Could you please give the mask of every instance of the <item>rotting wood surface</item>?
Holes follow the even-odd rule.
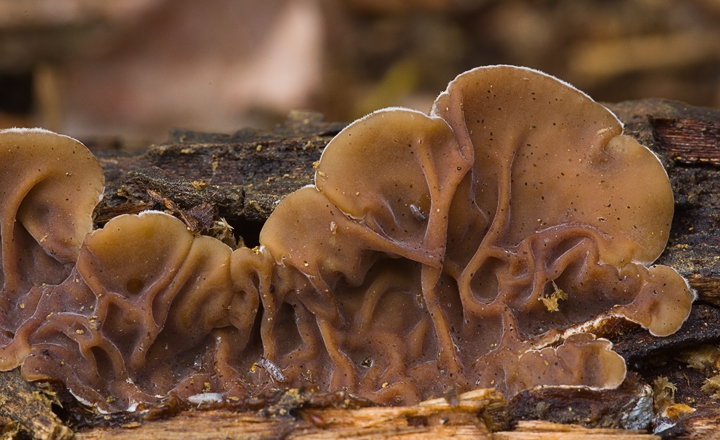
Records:
[[[245,439],[276,438],[312,440],[327,440],[341,438],[364,439],[425,439],[524,440],[551,438],[560,440],[573,439],[603,440],[607,439],[650,440],[659,437],[638,431],[611,429],[590,429],[575,425],[564,425],[547,422],[520,422],[515,430],[491,432],[496,423],[492,418],[503,414],[505,403],[500,394],[492,390],[476,390],[459,396],[452,405],[444,398],[427,401],[413,407],[373,407],[350,410],[346,409],[303,409],[293,416],[270,417],[245,413],[237,414],[225,411],[185,412],[176,418],[142,425],[135,423],[126,426],[80,433],[76,436],[81,440],[93,440],[105,438],[130,438],[137,440],[164,438],[169,439],[214,439],[241,438]]]
[[[270,131],[243,129],[231,135],[189,132],[181,130],[173,130],[168,141],[159,145],[152,145],[142,154],[127,155],[112,149],[94,150],[105,172],[106,188],[103,199],[95,211],[96,225],[101,225],[111,218],[124,213],[135,213],[148,209],[159,209],[171,212],[187,223],[192,231],[218,236],[223,230],[217,224],[227,222],[250,248],[256,244],[260,228],[279,201],[292,192],[313,182],[313,163],[319,160],[322,151],[327,144],[346,124],[325,122],[321,114],[304,112],[291,112],[285,124],[276,126]]]
[[[667,338],[655,338],[632,326],[619,325],[612,336],[616,351],[628,360],[629,378],[620,389],[606,391],[549,389],[526,392],[507,403],[484,389],[459,396],[457,407],[453,396],[412,407],[347,409],[296,407],[284,413],[238,413],[225,410],[185,411],[174,417],[156,421],[133,420],[113,428],[84,429],[76,435],[84,439],[119,437],[130,439],[160,438],[181,439],[206,438],[451,438],[533,439],[538,438],[650,438],[654,437],[631,429],[647,429],[664,423],[661,436],[677,438],[706,438],[720,426],[720,404],[701,388],[707,378],[719,372],[710,367],[704,370],[691,369],[677,355],[720,340],[720,277],[720,110],[697,108],[656,98],[607,105],[625,124],[625,132],[656,152],[667,169],[675,195],[676,210],[668,246],[658,263],[676,267],[700,294],[690,318],[679,332]],[[325,122],[319,114],[292,112],[285,124],[268,131],[245,129],[230,135],[174,131],[167,142],[135,154],[90,144],[105,170],[107,185],[103,202],[96,208],[96,227],[117,215],[158,208],[174,214],[196,232],[215,236],[233,246],[237,238],[252,247],[265,219],[284,196],[313,181],[313,163],[318,160],[323,148],[346,124]],[[38,391],[32,387],[17,394],[5,386],[1,399],[15,403],[1,407],[7,430],[34,430],[37,438],[67,438],[67,432],[52,433],[52,428],[33,427],[27,413],[11,410],[31,404]],[[664,376],[672,388],[670,403],[657,398],[663,390],[652,390],[653,382]],[[657,418],[658,408],[674,403],[675,417]],[[53,420],[46,400],[45,419]],[[505,419],[501,429],[491,420]],[[530,421],[539,419],[547,421],[539,424]]]
[[[50,387],[43,384],[32,384],[26,381],[21,376],[18,369],[0,375],[0,424],[5,426],[2,431],[3,439],[22,432],[33,432],[35,437],[39,439],[65,439],[72,437],[72,431],[49,409],[53,403],[57,403],[56,396]]]
[[[281,413],[268,416],[251,413],[238,414],[226,411],[202,411],[186,412],[173,419],[139,425],[87,432],[78,434],[78,438],[86,440],[113,437],[133,438],[139,440],[160,438],[177,439],[218,439],[235,438],[252,439],[256,438],[315,439],[353,438],[382,439],[432,439],[445,438],[468,439],[491,439],[488,425],[493,426],[493,417],[504,414],[505,403],[500,394],[493,390],[476,390],[459,396],[453,406],[443,398],[427,401],[413,407],[372,407],[356,409],[331,408],[325,409],[300,409],[294,415]]]

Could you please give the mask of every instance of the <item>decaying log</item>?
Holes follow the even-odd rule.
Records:
[[[166,143],[151,146],[141,154],[124,155],[112,150],[104,149],[96,153],[106,174],[106,190],[102,201],[96,209],[96,224],[101,225],[111,218],[124,213],[136,213],[146,209],[158,209],[170,211],[185,221],[192,230],[213,235],[212,228],[225,222],[234,228],[237,235],[249,246],[256,245],[260,228],[279,201],[287,195],[303,186],[313,183],[312,167],[326,145],[346,124],[325,122],[321,114],[304,112],[291,112],[286,122],[269,131],[250,129],[243,129],[231,135],[198,133],[174,129]]]
[[[532,390],[506,403],[493,391],[481,390],[424,403],[414,407],[381,408],[299,407],[280,412],[184,411],[175,417],[151,422],[131,417],[117,426],[80,430],[78,438],[88,439],[118,437],[133,439],[156,438],[337,438],[428,438],[461,437],[507,439],[559,438],[652,438],[648,430],[657,429],[659,435],[681,438],[701,438],[720,423],[720,405],[702,386],[708,378],[719,373],[712,368],[688,369],[687,357],[700,346],[712,351],[720,337],[720,275],[720,110],[693,108],[680,103],[653,99],[607,105],[625,124],[626,132],[657,153],[668,172],[676,199],[676,212],[668,246],[658,262],[677,268],[698,292],[699,299],[683,329],[668,338],[655,338],[633,325],[618,325],[610,335],[618,352],[628,361],[628,381],[618,390],[602,391],[555,389]],[[174,131],[166,142],[132,155],[114,148],[94,148],[108,179],[104,199],[94,214],[98,228],[115,215],[157,208],[174,214],[196,232],[215,236],[231,245],[255,245],[262,224],[280,200],[289,193],[313,181],[313,165],[327,144],[346,124],[325,122],[320,114],[293,111],[286,122],[268,131],[244,129],[230,135]],[[27,430],[37,429],[29,425],[27,416],[6,412],[1,413]],[[0,400],[21,398],[4,390]],[[537,419],[565,424],[531,422]]]
[[[31,384],[24,380],[20,374],[19,369],[16,369],[0,375],[0,424],[6,426],[2,431],[3,438],[24,432],[32,432],[35,439],[48,440],[63,440],[73,438],[73,433],[52,410],[52,405],[59,403],[52,389],[45,384]]]
[[[491,429],[497,430],[504,427],[505,402],[500,394],[493,390],[477,390],[457,396],[457,400],[451,404],[443,398],[427,401],[413,407],[372,407],[356,409],[331,408],[327,409],[301,409],[294,411],[273,411],[273,415],[247,413],[237,414],[226,411],[201,411],[187,412],[174,419],[146,423],[136,431],[128,431],[141,425],[133,424],[107,430],[98,430],[78,434],[78,438],[86,440],[131,435],[133,439],[153,439],[157,438],[178,439],[200,438],[205,439],[227,439],[229,434],[234,438],[255,439],[273,437],[291,439],[326,439],[349,438],[398,439],[431,439],[446,438],[469,439],[491,439]]]
[[[641,431],[652,427],[655,417],[654,401],[652,388],[648,385],[641,383],[636,375],[631,374],[618,390],[603,390],[548,388],[549,389],[526,391],[516,396],[509,402],[508,415],[511,420],[518,421],[544,420],[564,424],[591,426],[595,428],[618,429]]]
[[[119,427],[78,433],[77,439],[82,440],[92,440],[104,438],[131,438],[138,440],[161,438],[170,439],[213,439],[240,438],[247,439],[274,438],[319,440],[343,438],[362,439],[426,439],[525,440],[545,438],[603,440],[607,439],[648,440],[659,438],[641,431],[610,429],[590,429],[575,425],[563,425],[547,422],[520,422],[514,431],[498,430],[506,427],[504,418],[505,403],[500,394],[493,390],[477,390],[457,396],[457,401],[451,404],[444,398],[427,401],[413,407],[373,407],[358,409],[314,409],[300,410],[294,415],[268,416],[244,413],[236,414],[225,411],[187,412],[176,418],[142,425],[134,423]]]
[[[520,422],[514,431],[506,432],[499,432],[493,435],[493,440],[536,440],[547,439],[568,440],[572,439],[593,440],[644,440],[657,439],[659,437],[638,431],[619,431],[615,429],[590,429],[575,425],[565,425],[539,421],[529,421],[527,422]]]

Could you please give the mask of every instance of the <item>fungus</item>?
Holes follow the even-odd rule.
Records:
[[[666,172],[654,154],[627,136],[613,114],[571,86],[525,67],[495,66],[472,70],[458,76],[438,98],[429,115],[406,109],[383,109],[349,125],[327,146],[316,168],[315,185],[299,189],[280,203],[262,228],[259,248],[232,250],[214,238],[194,236],[179,219],[155,212],[117,217],[86,237],[67,279],[52,278],[23,324],[30,352],[21,369],[27,379],[61,379],[75,396],[103,411],[123,410],[173,394],[189,400],[251,398],[274,388],[311,386],[323,391],[343,390],[385,404],[409,403],[479,387],[496,387],[508,397],[526,389],[542,386],[617,387],[624,379],[627,366],[608,341],[591,333],[609,317],[637,322],[658,337],[674,333],[687,318],[694,295],[683,278],[670,267],[648,265],[660,255],[668,238],[674,202]]]
[[[98,161],[83,145],[71,138],[40,129],[8,129],[0,131],[0,282],[0,368],[9,369],[18,366],[29,350],[26,344],[26,334],[15,334],[21,326],[34,312],[45,284],[59,284],[66,278],[77,258],[80,246],[85,236],[92,228],[92,211],[102,196],[104,176]]]
[[[577,90],[549,76],[524,68],[498,66],[478,69],[460,75],[437,100],[429,116],[402,109],[380,110],[350,125],[328,145],[317,167],[315,188],[306,188],[288,197],[271,216],[262,231],[261,240],[280,263],[308,275],[315,290],[323,295],[322,310],[310,309],[331,328],[327,338],[346,341],[332,343],[336,365],[357,387],[367,376],[356,359],[377,359],[390,350],[398,361],[378,368],[405,386],[397,395],[428,397],[449,386],[496,386],[507,395],[540,385],[568,385],[613,388],[624,380],[625,362],[611,350],[609,342],[585,333],[592,328],[582,324],[615,316],[639,323],[657,337],[674,333],[687,318],[694,297],[685,280],[670,267],[645,267],[661,254],[668,238],[673,208],[673,196],[666,173],[653,153],[622,133],[622,125],[612,113]],[[384,312],[403,337],[392,341],[380,336]],[[370,388],[353,389],[377,399],[378,384],[394,382],[376,379]],[[427,222],[418,217],[416,211],[428,212]],[[314,227],[334,222],[335,228]],[[361,333],[361,345],[351,340]],[[396,277],[394,286],[385,280]]]
[[[81,249],[77,264],[67,279],[48,293],[38,307],[43,318],[30,338],[32,351],[23,365],[23,375],[29,379],[61,379],[80,401],[95,403],[102,402],[100,408],[131,408],[134,403],[152,401],[179,387],[185,396],[204,393],[204,382],[214,383],[213,375],[237,377],[237,373],[221,361],[236,349],[240,353],[248,342],[258,302],[257,293],[244,294],[241,287],[235,286],[230,275],[231,248],[214,238],[192,235],[181,221],[165,213],[149,211],[138,215],[123,215],[110,220],[105,227],[90,234]]]

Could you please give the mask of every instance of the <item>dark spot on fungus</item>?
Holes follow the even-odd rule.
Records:
[[[135,294],[141,291],[144,285],[144,284],[142,280],[138,278],[133,278],[129,280],[128,280],[126,284],[126,288],[129,294]]]
[[[61,379],[75,396],[105,411],[127,410],[172,394],[193,401],[207,394],[254,398],[270,388],[312,386],[324,391],[342,390],[384,404],[411,404],[427,398],[465,391],[469,386],[496,387],[507,396],[544,384],[615,388],[625,379],[626,364],[607,341],[590,333],[592,320],[616,317],[636,322],[658,337],[674,333],[687,317],[695,295],[675,270],[664,266],[646,267],[660,255],[666,243],[673,211],[672,191],[662,165],[650,151],[622,133],[621,124],[609,111],[569,85],[536,71],[504,65],[475,69],[458,76],[436,100],[430,115],[403,109],[380,110],[350,125],[327,146],[316,169],[316,184],[296,191],[280,203],[261,230],[258,247],[233,250],[214,238],[192,235],[181,221],[159,211],[117,217],[90,234],[90,214],[102,191],[102,174],[90,153],[75,141],[43,131],[0,131],[0,221],[2,269],[0,364],[4,370],[21,365],[26,379]],[[637,208],[619,220],[611,204]],[[41,155],[56,159],[39,167],[35,163]],[[583,179],[547,179],[567,173]],[[482,130],[467,128],[480,120]],[[492,85],[487,95],[479,86]]]

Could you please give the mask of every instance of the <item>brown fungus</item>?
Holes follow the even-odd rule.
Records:
[[[60,378],[78,399],[98,405],[102,409],[128,409],[137,403],[152,401],[173,391],[188,396],[202,393],[206,382],[217,387],[216,377],[237,378],[238,374],[225,359],[233,359],[248,343],[258,303],[258,292],[243,292],[243,285],[235,286],[230,273],[232,250],[215,238],[192,235],[181,221],[165,213],[149,211],[138,215],[123,215],[110,220],[106,226],[87,237],[76,266],[67,280],[49,292],[38,307],[44,315],[30,341],[33,350],[23,365],[23,375],[31,380]],[[226,380],[223,391],[229,391],[233,381]]]
[[[644,267],[658,257],[667,242],[674,203],[667,175],[656,156],[632,139],[621,135],[622,126],[612,113],[575,89],[555,79],[529,69],[499,66],[477,69],[459,76],[437,100],[429,117],[403,108],[379,111],[350,125],[327,146],[316,172],[316,188],[303,189],[285,200],[264,226],[261,239],[278,261],[310,276],[315,291],[324,295],[322,311],[313,311],[330,326],[337,365],[364,396],[375,392],[382,379],[364,389],[364,373],[356,359],[382,357],[389,349],[400,367],[382,365],[382,372],[395,372],[394,381],[409,384],[400,397],[416,394],[424,398],[447,386],[497,386],[507,394],[542,385],[572,385],[605,388],[618,386],[625,376],[625,361],[610,350],[610,344],[584,332],[589,328],[576,326],[600,316],[618,316],[634,321],[660,336],[675,332],[687,317],[694,295],[683,278],[667,266]],[[381,331],[382,312],[392,324],[402,320],[400,339],[393,340]],[[414,280],[388,286],[384,280],[401,271]],[[539,300],[563,292],[557,311]],[[354,325],[363,316],[364,326]],[[359,334],[363,344],[352,341]],[[416,214],[427,211],[426,220]]]
[[[579,325],[599,317],[618,316],[639,323],[656,336],[672,334],[686,320],[694,295],[683,278],[667,266],[645,267],[660,255],[668,238],[673,208],[672,192],[664,169],[653,153],[622,133],[622,125],[612,113],[579,91],[547,75],[524,68],[499,66],[476,69],[458,76],[437,100],[429,117],[403,108],[379,111],[350,125],[327,146],[316,172],[316,188],[303,189],[283,202],[264,227],[261,240],[279,261],[309,275],[315,289],[326,296],[322,312],[339,346],[333,346],[343,363],[362,358],[382,332],[368,328],[384,321],[371,313],[407,318],[399,342],[386,339],[377,345],[401,358],[396,381],[410,383],[423,398],[446,386],[497,386],[508,395],[538,385],[572,385],[605,388],[618,386],[625,374],[624,361],[610,350],[610,344],[585,333],[592,327]],[[400,272],[414,280],[378,290],[374,283]],[[563,291],[557,312],[538,300]],[[363,370],[354,367],[355,383],[362,386]],[[359,331],[366,344],[357,347],[351,340]],[[366,310],[365,326],[353,326]],[[413,351],[413,343],[424,345],[421,352]],[[354,388],[364,396],[372,390]],[[397,370],[383,365],[384,372]],[[405,297],[417,299],[403,304]]]
[[[8,129],[0,131],[0,258],[2,264],[0,273],[0,368],[9,369],[18,366],[29,351],[26,331],[17,331],[35,311],[35,307],[41,296],[44,285],[61,283],[66,277],[77,259],[80,246],[86,234],[92,230],[92,211],[102,196],[104,177],[101,167],[91,152],[76,140],[40,129]]]
[[[75,266],[65,280],[46,287],[33,316],[26,321],[31,351],[23,366],[23,374],[30,379],[61,379],[77,397],[106,411],[122,410],[172,394],[194,401],[207,395],[246,399],[274,388],[311,386],[323,391],[342,390],[386,404],[410,404],[454,390],[495,386],[508,396],[537,386],[617,387],[625,378],[626,364],[607,341],[591,333],[605,319],[619,317],[638,323],[659,337],[675,332],[687,317],[695,294],[672,268],[651,265],[667,243],[674,202],[666,173],[654,154],[622,133],[621,123],[606,109],[567,84],[530,69],[494,65],[460,74],[439,97],[429,115],[405,109],[383,109],[351,124],[328,145],[316,169],[316,184],[294,192],[279,204],[262,229],[259,248],[232,250],[213,238],[193,236],[178,219],[159,213],[117,217],[86,238]]]

